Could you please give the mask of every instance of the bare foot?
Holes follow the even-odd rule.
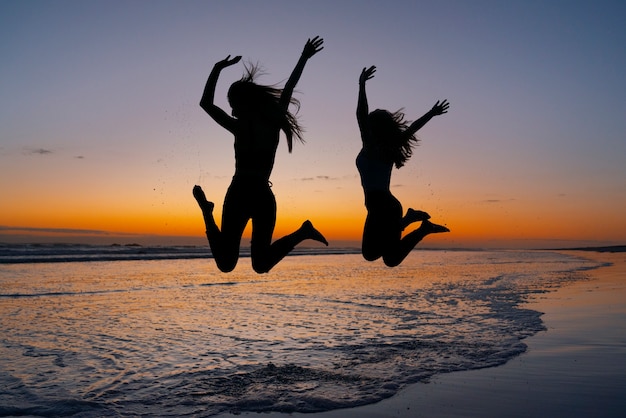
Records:
[[[423,211],[419,210],[415,210],[411,208],[409,208],[405,217],[406,220],[410,223],[427,220],[430,219],[430,215],[427,213]]]
[[[193,189],[193,195],[203,212],[207,211],[208,212],[212,212],[214,207],[214,203],[207,200],[204,192],[200,186],[195,185]]]
[[[324,236],[315,228],[309,220],[306,220],[302,225],[300,230],[305,233],[306,238],[320,242],[328,246],[328,243]]]
[[[424,236],[433,233],[439,233],[450,232],[450,231],[447,227],[435,224],[427,220],[424,220],[421,225],[419,229],[423,231],[424,232]]]

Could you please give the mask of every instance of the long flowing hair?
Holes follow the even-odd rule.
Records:
[[[234,111],[236,107],[242,106],[249,110],[247,111],[255,112],[270,123],[278,126],[284,133],[286,137],[289,152],[292,152],[293,139],[294,137],[304,144],[303,133],[303,129],[298,120],[296,115],[300,107],[300,102],[291,96],[290,100],[290,104],[296,107],[295,114],[284,108],[279,104],[283,89],[275,86],[267,86],[258,84],[254,81],[260,72],[259,66],[252,64],[245,64],[245,73],[242,79],[233,83],[229,89],[228,94],[228,99]]]
[[[368,114],[369,123],[374,143],[372,144],[375,148],[383,160],[393,162],[397,169],[402,167],[407,160],[411,157],[413,148],[419,141],[415,134],[409,136],[405,132],[410,125],[410,121],[405,120],[405,116],[401,109],[393,113],[389,111],[381,109],[376,109]]]

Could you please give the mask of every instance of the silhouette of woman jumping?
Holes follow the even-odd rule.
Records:
[[[404,217],[401,203],[390,193],[390,179],[393,166],[402,167],[412,154],[412,148],[418,142],[415,133],[427,123],[432,117],[446,113],[449,107],[447,100],[439,101],[425,114],[413,123],[406,122],[401,111],[393,113],[386,110],[377,109],[369,113],[365,87],[366,81],[372,79],[376,70],[375,66],[363,69],[359,79],[359,94],[356,114],[363,145],[356,162],[364,192],[367,215],[364,227],[362,243],[362,256],[370,262],[382,257],[386,265],[391,267],[399,265],[416,245],[427,235],[433,233],[449,232],[448,228],[429,222],[430,215],[425,212],[409,208]],[[403,230],[410,224],[421,220],[420,227],[402,237]]]
[[[253,268],[258,273],[267,273],[298,244],[307,238],[329,245],[323,236],[307,219],[298,230],[272,243],[272,236],[276,221],[276,202],[269,179],[273,167],[281,129],[285,134],[290,153],[294,136],[302,142],[302,130],[296,118],[288,109],[290,103],[299,106],[299,102],[291,95],[302,73],[307,60],[323,49],[323,38],[316,37],[308,40],[300,58],[283,89],[255,84],[254,79],[256,68],[247,68],[247,74],[240,80],[233,83],[228,92],[228,100],[232,110],[232,117],[213,103],[217,81],[221,70],[240,62],[241,55],[231,59],[230,55],[215,64],[208,78],[200,105],[216,122],[234,135],[235,161],[235,173],[224,200],[222,217],[221,230],[217,227],[213,214],[214,203],[208,201],[201,187],[196,185],[192,192],[202,211],[206,227],[206,233],[213,256],[219,269],[224,272],[232,271],[238,262],[241,237],[248,220],[252,219],[251,259]]]

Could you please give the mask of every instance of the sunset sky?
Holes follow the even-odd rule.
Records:
[[[197,106],[212,65],[230,54],[262,65],[266,73],[258,82],[283,85],[298,59],[307,38],[322,35],[325,49],[308,62],[296,91],[307,144],[295,143],[292,155],[281,140],[272,179],[278,205],[277,237],[292,231],[309,218],[332,244],[359,239],[365,214],[362,192],[354,161],[361,146],[355,115],[359,71],[373,64],[379,69],[368,85],[370,108],[403,109],[411,121],[417,119],[441,98],[451,102],[450,113],[434,119],[417,134],[422,141],[409,162],[392,176],[392,191],[406,207],[428,211],[435,222],[447,225],[453,232],[426,238],[423,247],[541,247],[626,244],[626,2],[622,1],[235,1],[0,1],[0,242],[199,243],[204,241],[202,216],[191,194],[192,186],[200,183],[220,216],[223,199],[234,170],[233,138]],[[243,63],[222,71],[215,100],[227,113],[226,89],[243,74]]]

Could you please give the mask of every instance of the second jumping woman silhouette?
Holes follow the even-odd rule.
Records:
[[[247,69],[247,76],[229,86],[228,100],[232,110],[232,117],[213,103],[217,81],[221,70],[239,62],[242,56],[230,57],[216,63],[208,78],[200,105],[216,122],[234,135],[235,159],[235,173],[224,200],[222,216],[221,231],[216,224],[213,214],[214,203],[208,201],[201,187],[196,185],[193,190],[193,194],[202,211],[206,228],[206,233],[213,256],[219,269],[224,272],[233,271],[238,261],[241,238],[247,222],[252,219],[251,258],[253,269],[258,273],[267,273],[298,244],[304,240],[311,239],[329,245],[324,237],[308,220],[296,231],[271,243],[276,220],[276,200],[270,188],[269,178],[273,167],[281,129],[285,134],[290,153],[294,136],[300,140],[302,131],[295,116],[288,110],[289,104],[300,105],[291,95],[302,73],[307,60],[323,49],[323,39],[316,37],[308,40],[297,64],[282,90],[274,87],[254,83],[255,67]]]
[[[399,265],[416,245],[427,235],[433,233],[449,232],[448,228],[429,222],[430,216],[425,212],[409,208],[404,217],[401,203],[390,193],[390,179],[393,166],[402,167],[412,154],[412,147],[418,142],[415,133],[427,123],[432,117],[446,113],[449,106],[447,100],[439,101],[422,117],[410,124],[404,120],[404,114],[399,111],[394,113],[379,109],[369,112],[365,87],[366,81],[372,79],[377,67],[363,68],[359,81],[359,91],[357,109],[357,119],[363,145],[356,162],[364,192],[367,212],[362,241],[362,256],[370,262],[382,257],[386,265],[391,267]],[[402,237],[402,232],[409,224],[421,221],[420,227]]]

